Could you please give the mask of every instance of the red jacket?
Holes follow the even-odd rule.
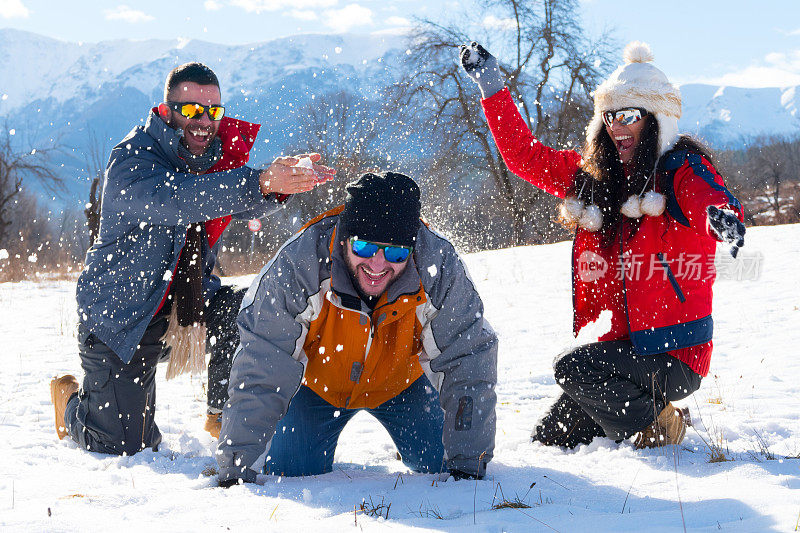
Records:
[[[637,233],[631,238],[627,221],[624,217],[618,244],[610,249],[601,248],[598,234],[578,228],[573,244],[573,298],[575,335],[585,325],[596,320],[603,309],[612,310],[612,331],[600,339],[620,338],[626,333],[639,353],[644,355],[668,352],[689,365],[694,371],[703,376],[708,373],[713,330],[712,309],[712,287],[715,276],[714,261],[716,238],[708,225],[706,208],[710,205],[733,208],[742,219],[740,203],[724,186],[723,180],[710,163],[699,155],[680,151],[663,154],[658,167],[673,178],[661,192],[667,197],[667,209],[661,217],[643,216]],[[582,158],[576,151],[553,149],[545,146],[534,137],[515,105],[508,88],[482,101],[487,120],[507,167],[517,175],[549,193],[562,198],[570,191]]]

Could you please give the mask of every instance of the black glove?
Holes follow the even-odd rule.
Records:
[[[227,479],[223,481],[219,481],[218,486],[222,488],[229,488],[235,485],[242,484],[244,483],[244,480],[240,478],[230,478],[232,479]]]
[[[746,230],[745,226],[738,218],[734,212],[726,209],[720,209],[714,206],[709,206],[707,209],[709,224],[712,230],[722,241],[731,245],[730,252],[734,259],[738,253],[738,249],[744,245],[744,237]]]
[[[462,66],[470,78],[478,84],[484,99],[488,98],[503,89],[504,85],[503,77],[498,64],[497,59],[484,48],[476,42],[472,42],[469,46],[463,44],[460,48],[460,58]]]
[[[238,484],[249,483],[256,483],[256,472],[249,468],[222,468],[221,466],[218,476],[218,486],[224,488],[228,488]]]
[[[459,470],[451,469],[448,474],[453,477],[455,481],[467,479],[465,480],[479,480],[483,479],[483,475],[469,473]]]

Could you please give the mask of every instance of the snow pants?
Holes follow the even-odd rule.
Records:
[[[237,289],[227,286],[223,286],[215,294],[209,306],[209,313],[207,321],[207,346],[211,353],[208,368],[208,387],[207,398],[209,414],[222,412],[222,408],[228,399],[228,382],[232,365],[233,356],[240,341],[236,319],[243,299],[247,289]]]
[[[301,386],[291,401],[286,415],[279,421],[266,457],[265,473],[288,476],[318,475],[332,471],[335,451],[339,436],[347,423],[357,412],[363,410],[374,416],[385,428],[394,442],[405,465],[416,472],[440,472],[444,470],[444,452],[442,440],[444,417],[437,392],[426,377],[422,376],[397,396],[372,409],[347,409],[334,407],[306,386]]]
[[[131,361],[126,364],[107,346],[92,334],[82,330],[78,338],[87,338],[78,348],[84,375],[81,389],[68,402],[65,413],[65,424],[70,435],[82,448],[90,451],[120,455],[131,455],[145,448],[156,449],[162,438],[155,420],[156,400],[155,374],[158,362],[168,358],[168,350],[161,341],[168,324],[167,314],[159,313],[149,324]],[[215,370],[209,370],[209,405],[222,405],[227,399],[227,379],[233,353],[239,341],[235,318],[245,291],[222,286],[213,296],[207,308],[207,344]],[[226,364],[228,369],[222,381],[217,377],[223,372]]]
[[[649,426],[669,402],[679,400],[691,394],[699,388],[702,379],[689,366],[668,354],[660,354],[645,356],[637,354],[630,340],[591,343],[560,355],[554,360],[555,379],[564,391],[533,429],[532,440],[548,445],[571,447],[591,441],[601,435],[620,442]]]

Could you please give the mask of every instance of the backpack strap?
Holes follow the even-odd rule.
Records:
[[[676,150],[665,153],[660,159],[657,166],[657,172],[661,178],[660,182],[664,188],[663,192],[666,198],[666,213],[681,224],[687,227],[691,227],[689,220],[683,212],[677,200],[674,181],[674,177],[677,170],[682,167],[689,157],[689,152],[685,150]]]

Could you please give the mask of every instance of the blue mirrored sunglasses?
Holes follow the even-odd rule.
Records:
[[[350,237],[350,243],[352,252],[357,256],[366,259],[375,256],[379,250],[383,250],[385,259],[390,262],[395,263],[402,263],[407,260],[412,251],[411,247],[384,244],[376,243],[369,241],[359,239],[355,237]]]

